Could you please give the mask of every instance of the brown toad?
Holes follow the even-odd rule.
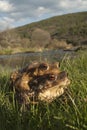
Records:
[[[11,81],[11,87],[14,87],[15,89],[15,97],[17,100],[19,104],[23,104],[28,105],[31,103],[36,102],[40,101],[38,100],[49,102],[53,101],[56,97],[58,97],[63,94],[65,90],[68,86],[70,84],[70,80],[69,80],[66,72],[64,71],[61,72],[59,68],[59,63],[47,64],[49,63],[33,63],[35,64],[31,64],[31,65],[24,68],[23,69],[16,72],[13,72],[10,79]]]
[[[59,68],[58,70],[59,66],[59,63],[55,63],[51,65],[52,64],[44,63],[35,63],[31,64],[20,70],[16,71],[15,71],[11,74],[10,79],[12,90],[15,85],[15,89],[21,91],[25,90],[29,90],[30,89],[29,82],[35,77],[43,75],[51,72],[52,74],[52,72],[59,73]]]

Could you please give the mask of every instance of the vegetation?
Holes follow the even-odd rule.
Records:
[[[13,51],[10,49],[2,49],[4,50],[0,50],[0,55],[8,54],[12,54]]]
[[[33,47],[38,48],[36,49],[37,51],[39,47],[40,50],[46,49],[65,48],[70,45],[71,48],[71,45],[77,46],[78,45],[83,45],[83,44],[87,45],[87,12],[80,12],[78,13],[68,14],[60,16],[56,16],[48,19],[33,23],[29,24],[28,24],[24,26],[9,30],[5,31],[0,33],[0,50],[2,50],[4,48],[10,49],[14,50],[18,48],[18,51],[20,51],[20,48],[24,48],[25,50],[28,48],[32,50]],[[63,42],[60,41],[62,40]],[[55,44],[54,42],[55,40]]]
[[[64,39],[69,43],[75,44],[76,45],[82,42],[82,41],[86,41],[87,43],[87,12],[78,12],[80,13],[75,13],[63,15],[61,16],[57,16],[44,20],[30,24],[20,27],[16,29],[17,31],[20,35],[22,37],[30,38],[31,40],[32,32],[37,28],[38,28],[48,31],[50,34],[52,39],[56,38],[57,39]]]
[[[31,37],[32,41],[32,45],[30,46],[35,47],[33,46],[37,45],[37,48],[43,48],[50,43],[51,39],[51,37],[49,33],[48,32],[41,29],[35,29],[35,32],[34,30]]]
[[[51,130],[87,130],[87,59],[87,53],[85,52],[80,52],[78,53],[77,54],[77,58],[74,58],[72,59],[66,56],[63,59],[61,63],[61,70],[66,70],[68,73],[71,80],[71,84],[68,91],[66,91],[65,95],[61,96],[61,97],[56,99],[56,100],[49,104],[45,103],[40,103],[36,105],[30,105],[30,110],[26,111],[23,112],[19,111],[17,104],[15,104],[14,99],[14,93],[9,92],[9,83],[8,83],[10,72],[9,70],[6,70],[0,67],[0,113],[0,130],[46,130],[50,129]],[[9,95],[12,99],[11,103],[9,100],[9,99]]]

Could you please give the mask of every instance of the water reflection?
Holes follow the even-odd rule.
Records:
[[[50,61],[48,62],[54,61],[58,61],[62,60],[62,59],[65,55],[70,56],[74,55],[74,52],[69,52],[71,51],[67,52],[69,51],[66,52],[60,49],[60,50],[45,51],[43,52],[29,53],[22,53],[10,55],[1,55],[0,58],[0,65],[4,66],[2,67],[7,67],[8,66],[12,68],[15,68],[20,66],[21,67],[25,66],[25,65],[35,61],[41,61],[39,62]]]

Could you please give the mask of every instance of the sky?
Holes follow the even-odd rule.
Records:
[[[0,0],[0,31],[2,31],[9,28],[12,28],[20,26],[37,21],[48,18],[53,16],[57,16],[59,15],[71,13],[78,12],[87,11],[87,0]]]

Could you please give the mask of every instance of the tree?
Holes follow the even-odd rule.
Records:
[[[51,39],[50,33],[44,30],[38,28],[34,30],[32,34],[31,39],[32,45],[30,46],[40,47],[44,47],[48,44],[50,43]]]

